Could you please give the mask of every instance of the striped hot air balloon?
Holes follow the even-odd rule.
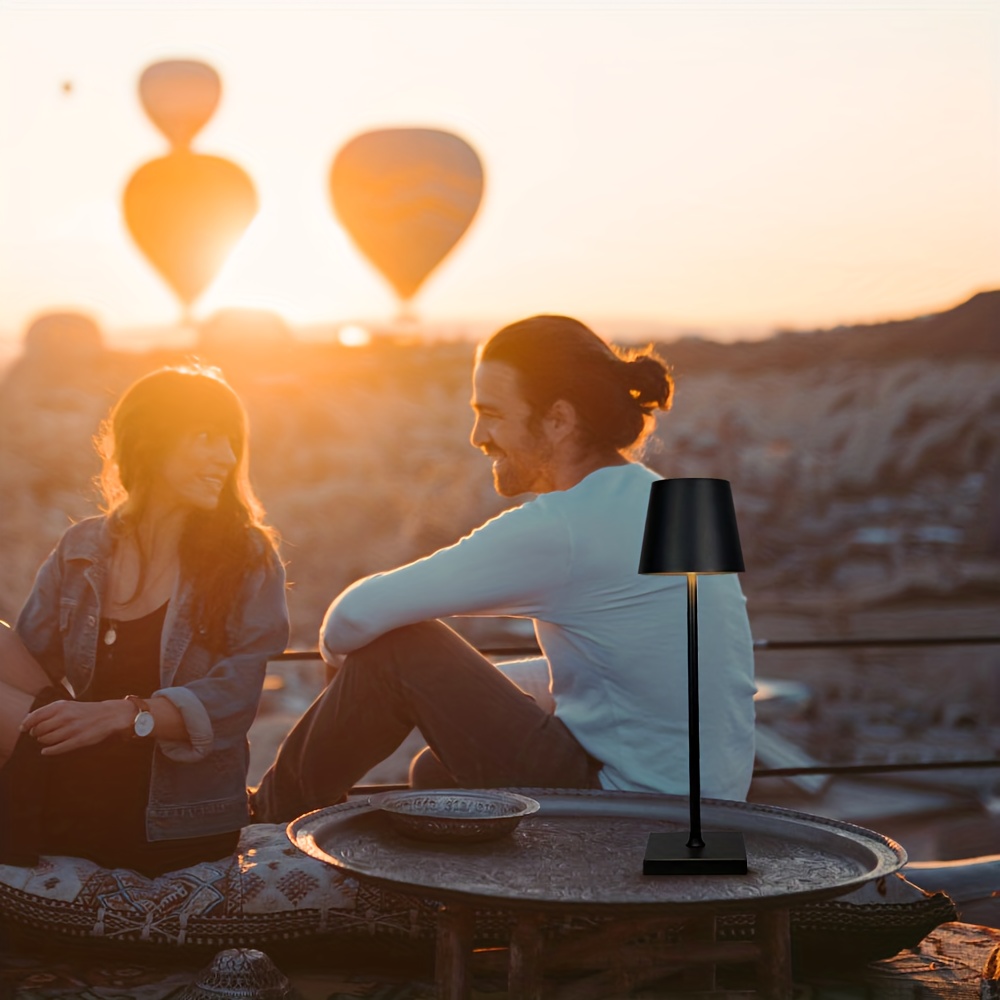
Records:
[[[391,284],[402,303],[407,303],[466,232],[480,205],[484,183],[483,167],[477,154],[461,137],[445,131],[421,128],[395,128],[362,133],[343,146],[334,159],[330,176],[330,193],[335,214],[361,252]]]

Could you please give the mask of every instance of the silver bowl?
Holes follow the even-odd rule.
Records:
[[[382,811],[396,831],[406,836],[426,841],[465,843],[474,843],[492,840],[510,834],[524,818],[541,808],[537,800],[513,792],[476,790],[430,790],[385,793],[371,798],[370,803]]]

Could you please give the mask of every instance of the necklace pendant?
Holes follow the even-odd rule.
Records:
[[[117,638],[117,634],[114,625],[111,625],[104,634],[103,641],[107,646],[113,645]]]

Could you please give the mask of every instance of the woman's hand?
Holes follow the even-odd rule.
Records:
[[[122,699],[97,702],[85,702],[62,700],[49,703],[28,714],[21,723],[21,732],[27,732],[42,745],[41,755],[54,755],[68,752],[100,743],[109,737],[121,737],[129,732],[137,710],[129,701]]]

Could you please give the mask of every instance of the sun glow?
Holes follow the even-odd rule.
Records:
[[[266,200],[262,192],[262,208],[193,310],[203,318],[222,308],[233,307],[263,309],[277,314],[291,324],[325,323],[349,302],[354,315],[390,316],[393,308],[392,292],[352,246],[317,193],[308,204],[310,224],[300,226],[302,213],[293,210],[288,193],[279,193]]]
[[[195,313],[205,318],[223,309],[232,307],[265,310],[276,313],[286,319],[282,297],[273,293],[274,282],[262,279],[264,269],[269,276],[286,258],[261,256],[266,241],[261,239],[262,215],[258,214],[250,224],[225,261],[209,287],[196,303]]]
[[[338,333],[338,340],[340,344],[346,347],[360,347],[367,346],[371,341],[371,335],[369,331],[360,325],[354,324],[349,324],[342,327]]]

